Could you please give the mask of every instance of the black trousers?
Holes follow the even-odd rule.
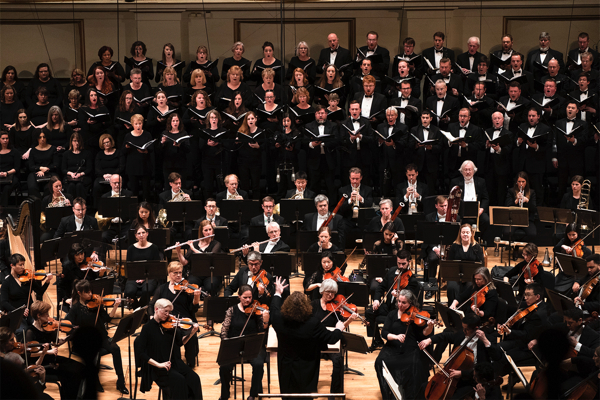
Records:
[[[124,382],[124,376],[122,363],[121,352],[119,346],[115,343],[110,343],[107,336],[103,341],[100,349],[99,356],[101,357],[108,354],[112,355],[114,370],[117,376],[118,380]]]
[[[338,353],[321,353],[321,359],[327,360],[331,360],[333,368],[331,378],[330,393],[344,393],[344,360],[343,351]]]
[[[10,194],[16,189],[17,189],[19,185],[19,181],[15,174],[12,175],[12,180],[9,182],[0,184],[0,189],[1,193],[0,198],[0,206],[7,206]]]
[[[249,363],[252,367],[252,373],[251,386],[249,396],[256,397],[261,393],[263,393],[262,385],[262,381],[264,373],[264,364],[266,357],[266,351],[264,346],[258,356],[250,361]],[[233,364],[219,367],[219,374],[221,382],[221,400],[227,400],[230,396],[230,384],[235,364]]]
[[[125,297],[131,299],[136,299],[140,297],[148,296],[148,300],[152,296],[156,289],[158,284],[156,280],[152,279],[149,279],[147,285],[145,281],[142,283],[137,283],[136,280],[127,280],[125,287],[124,292]]]
[[[259,163],[252,165],[246,162],[239,165],[240,188],[248,192],[251,190],[252,192],[252,198],[255,199],[260,200],[260,180],[262,165]],[[207,179],[205,176],[205,180]]]
[[[179,361],[177,364],[168,371],[164,369],[152,368],[152,378],[159,386],[163,391],[163,398],[166,400],[176,400],[192,398],[193,399],[202,399],[201,381],[199,376],[188,366]]]

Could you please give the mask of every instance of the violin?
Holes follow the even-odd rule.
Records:
[[[166,329],[173,329],[178,328],[186,330],[193,328],[194,322],[189,318],[178,318],[170,314],[166,321],[162,322],[161,326]]]
[[[272,295],[268,292],[267,287],[270,282],[268,278],[267,279],[267,274],[265,270],[261,269],[259,273],[256,275],[252,277],[252,284],[261,285],[265,291],[265,292],[269,298]]]
[[[408,325],[412,323],[420,327],[424,327],[428,321],[433,321],[436,326],[443,326],[440,322],[431,318],[429,313],[425,311],[419,311],[416,307],[412,306],[406,311],[402,313],[401,322],[402,322]]]
[[[74,327],[71,321],[67,320],[61,320],[60,322],[51,317],[50,317],[47,322],[43,323],[42,327],[44,331],[52,332],[58,329],[62,332],[66,333],[72,331]]]
[[[580,242],[580,243],[573,247],[572,250],[573,255],[577,256],[575,257],[583,258],[584,254],[583,248],[584,244],[584,242]]]
[[[248,314],[262,315],[263,313],[264,312],[269,310],[269,307],[267,305],[259,303],[258,300],[253,300],[248,307],[245,308],[244,311],[247,315]]]
[[[80,265],[80,270],[84,271],[88,270],[92,270],[94,272],[99,273],[100,276],[103,276],[106,272],[107,268],[102,261],[94,261],[91,257],[87,257],[85,262],[84,263]]]
[[[498,331],[501,335],[507,333],[507,328],[509,328],[516,324],[519,321],[524,318],[532,312],[536,310],[541,301],[534,304],[522,310],[518,311],[512,316],[503,324],[498,327]]]
[[[323,280],[330,279],[331,279],[337,282],[349,282],[349,279],[343,275],[340,269],[340,268],[337,267],[330,272],[325,273],[323,276]]]
[[[99,295],[94,294],[91,299],[86,302],[86,306],[90,309],[95,309],[102,305],[106,307],[110,307],[114,305],[118,296],[114,294],[108,295],[102,297]],[[132,303],[134,301],[131,299],[125,299],[121,298],[121,301]]]
[[[474,304],[477,309],[480,309],[484,304],[486,299],[486,295],[489,291],[489,287],[485,286],[483,289],[478,291],[472,298],[473,306]]]
[[[412,271],[409,269],[406,270],[400,273],[395,277],[394,281],[388,290],[384,295],[383,298],[386,299],[389,292],[391,290],[395,288],[397,294],[403,289],[407,287],[409,280],[412,275]]]
[[[45,279],[49,273],[44,270],[42,269],[43,270],[38,270],[34,272],[28,271],[30,270],[25,270],[19,277],[19,281],[22,283],[28,282],[31,280],[41,281]]]
[[[177,291],[181,291],[181,290],[185,291],[185,293],[193,295],[196,290],[200,290],[202,295],[206,296],[206,297],[210,296],[210,295],[201,289],[200,289],[198,285],[194,284],[190,284],[187,280],[183,280],[179,283],[174,285],[174,290]]]
[[[580,298],[582,302],[587,299],[587,298],[592,292],[597,285],[600,279],[600,272],[598,273],[597,273],[590,279],[584,284],[581,286],[580,293],[578,297]],[[580,304],[575,304],[578,305]]]
[[[539,271],[538,268],[540,264],[540,262],[536,259],[533,260],[533,261],[528,264],[525,268],[524,277],[526,279],[532,279],[537,275]]]
[[[330,314],[333,312],[338,312],[342,317],[346,319],[350,317],[353,313],[357,313],[357,306],[351,303],[348,303],[347,298],[341,294],[337,294],[330,302],[326,303],[326,310],[330,312]],[[359,317],[364,324],[368,324],[365,318],[359,315]]]

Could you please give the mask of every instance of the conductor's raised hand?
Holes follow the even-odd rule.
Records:
[[[290,284],[286,284],[286,280],[284,278],[280,277],[276,277],[275,282],[275,292],[280,295],[283,293],[284,289],[288,287],[289,285]]]

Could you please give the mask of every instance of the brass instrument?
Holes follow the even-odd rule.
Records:
[[[112,219],[113,218],[108,218],[104,217],[97,211],[94,217],[97,220],[99,229],[103,231],[107,230],[109,226]]]
[[[188,197],[186,197],[186,194],[181,190],[168,202],[177,202],[190,201]]]
[[[281,208],[281,204],[279,203],[275,205],[274,208],[273,214],[276,215],[280,215]],[[304,199],[303,194],[304,193],[296,193],[289,199],[291,200]]]
[[[411,189],[410,194],[408,199],[409,203],[409,207],[408,214],[411,215],[415,213],[417,213],[416,200],[414,196],[415,188],[415,184],[413,183],[409,180],[408,183],[408,189]]]
[[[584,180],[581,186],[581,190],[579,202],[577,208],[580,209],[588,210],[589,206],[590,199],[591,185],[591,181],[587,179],[585,180]]]
[[[236,190],[235,193],[236,194],[232,194],[228,191],[227,190],[227,195],[226,200],[241,200],[243,199]]]
[[[158,217],[157,218],[156,223],[160,224],[163,228],[167,228],[168,227],[170,223],[167,219],[167,213],[166,209],[160,209],[158,213]],[[190,197],[186,197],[185,191],[181,190],[172,198],[167,202],[183,202],[190,201]]]
[[[353,204],[353,212],[352,217],[353,219],[357,219],[358,218],[359,208],[358,191],[359,192],[358,188],[356,188],[352,187],[352,193],[356,193],[356,199]]]

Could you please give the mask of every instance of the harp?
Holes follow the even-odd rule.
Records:
[[[7,217],[7,228],[10,250],[12,254],[18,253],[24,256],[26,260],[25,265],[28,270],[42,269],[40,245],[40,237],[41,233],[40,226],[41,202],[38,198],[37,200],[27,200],[22,203],[19,209],[19,216],[15,219],[10,213]]]

